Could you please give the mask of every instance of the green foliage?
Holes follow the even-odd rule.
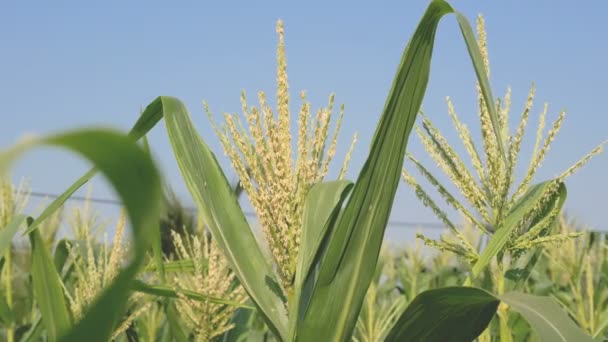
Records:
[[[144,260],[145,254],[151,245],[158,230],[147,231],[159,221],[157,217],[160,207],[160,178],[153,162],[130,138],[114,132],[98,130],[82,130],[76,132],[25,141],[0,155],[0,166],[4,171],[13,160],[29,149],[38,145],[49,145],[67,148],[90,160],[107,178],[114,187],[124,203],[134,231],[135,253],[133,260],[119,275],[114,283],[108,287],[81,321],[70,330],[64,340],[69,341],[80,341],[84,339],[106,341],[110,335],[118,315],[122,314],[130,286]],[[49,255],[46,262],[46,268],[55,271],[55,267]],[[64,322],[61,329],[55,330],[55,334],[64,333]],[[64,315],[56,318],[64,321]],[[30,225],[29,232],[33,231],[32,226],[35,222]],[[91,336],[90,331],[97,331]]]
[[[285,272],[270,261],[264,247],[260,244],[213,152],[197,132],[183,103],[175,97],[161,96],[148,105],[128,135],[102,130],[84,130],[26,141],[0,154],[0,169],[5,170],[19,155],[38,145],[62,146],[89,160],[94,167],[45,208],[25,231],[31,239],[29,271],[34,302],[26,323],[13,331],[19,321],[11,302],[0,297],[0,316],[9,336],[28,340],[95,341],[143,339],[166,341],[210,340],[347,341],[368,341],[384,339],[391,341],[467,341],[477,338],[485,342],[498,335],[501,341],[510,341],[513,336],[535,336],[541,340],[590,340],[577,323],[596,337],[603,333],[608,325],[606,316],[589,318],[595,306],[606,310],[606,297],[597,299],[589,284],[605,284],[585,271],[585,304],[573,322],[552,299],[509,291],[518,288],[537,294],[559,295],[558,288],[539,293],[543,275],[533,274],[536,264],[546,265],[551,249],[540,249],[541,243],[569,241],[573,234],[552,234],[566,197],[564,179],[572,170],[552,181],[518,188],[512,198],[507,198],[511,177],[507,172],[491,179],[491,170],[513,170],[518,149],[507,136],[505,111],[494,102],[487,75],[487,51],[476,40],[467,19],[442,0],[431,1],[403,54],[364,165],[355,182],[341,180],[312,184],[302,203],[302,230],[296,238],[299,250],[286,269],[296,273]],[[456,242],[445,239],[425,242],[465,257],[453,263],[442,255],[432,257],[430,265],[420,252],[407,251],[405,255],[380,257],[383,237],[394,200],[410,134],[416,121],[428,82],[435,35],[440,20],[447,14],[455,14],[477,77],[487,156],[489,175],[478,188],[460,190],[482,216],[477,219],[445,189],[423,165],[410,158],[428,180],[489,239],[473,241],[453,225],[410,175],[403,174],[419,195],[444,220]],[[76,258],[94,258],[109,247],[105,243],[93,249],[91,241],[55,240],[56,228],[40,231],[70,196],[99,171],[105,176],[121,198],[132,227],[132,256],[121,262],[118,274],[96,297],[80,319],[71,316],[67,299],[68,289],[88,280],[78,274]],[[178,167],[212,239],[204,229],[188,233],[201,235],[206,243],[184,245],[182,253],[173,253],[158,224],[164,223],[165,235],[185,233],[192,221],[177,207],[176,216],[161,218],[163,195],[160,178],[146,142],[143,149],[136,143],[163,118]],[[457,184],[469,184],[464,173],[456,173],[458,161],[426,117],[422,123],[435,153],[450,167]],[[244,288],[250,300],[223,298],[182,286],[183,277],[201,283],[213,278],[229,292]],[[0,227],[0,253],[11,268],[12,241],[24,218],[12,212],[13,217]],[[216,313],[230,323],[217,326],[213,335],[197,325],[201,316]],[[146,303],[138,308],[129,307],[128,300],[137,294]],[[322,148],[314,147],[316,162],[323,160]],[[575,304],[562,299],[561,304],[571,313]],[[572,292],[580,296],[581,284],[571,285]],[[213,274],[214,266],[223,263],[228,266]],[[216,245],[222,253],[210,253]],[[285,118],[278,123],[285,131]],[[457,285],[479,285],[486,289]],[[597,263],[603,272],[606,263]],[[288,102],[279,101],[284,110]],[[120,239],[111,248],[119,248]]]

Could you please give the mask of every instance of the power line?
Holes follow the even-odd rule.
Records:
[[[389,226],[411,229],[419,228],[430,229],[444,229],[447,227],[440,223],[433,222],[413,221],[394,220],[387,222]],[[121,202],[117,200],[93,197],[81,196],[77,195],[73,195],[68,198],[68,200],[84,202],[87,201],[94,203],[122,206]],[[20,192],[26,194],[32,197],[45,198],[50,198],[57,199],[60,195],[51,193],[32,191]],[[185,206],[182,208],[191,212],[196,212],[198,208]],[[254,212],[244,212],[244,215],[248,217],[258,217]]]

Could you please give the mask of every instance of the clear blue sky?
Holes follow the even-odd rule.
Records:
[[[347,106],[337,159],[341,161],[353,132],[361,134],[348,178],[354,179],[361,166],[403,50],[428,1],[401,1],[370,3],[309,1],[303,2],[253,2],[152,1],[102,1],[93,6],[82,1],[28,2],[7,1],[0,3],[0,101],[2,108],[0,127],[0,146],[8,146],[25,133],[44,133],[84,126],[101,125],[127,130],[137,118],[140,109],[160,94],[180,97],[188,105],[200,133],[228,166],[200,104],[207,99],[216,118],[224,112],[240,112],[239,93],[244,88],[252,98],[258,89],[274,94],[276,36],[274,29],[278,17],[285,21],[289,76],[294,110],[299,103],[298,90],[306,89],[314,108],[325,104],[328,94],[335,91],[337,102]],[[537,84],[537,99],[530,124],[534,125],[545,100],[550,103],[549,118],[554,118],[563,107],[568,110],[566,122],[539,174],[541,180],[555,176],[608,136],[608,110],[606,106],[608,67],[608,22],[605,18],[608,3],[604,1],[585,2],[585,6],[573,1],[495,2],[459,2],[453,5],[473,21],[479,12],[486,16],[492,72],[491,81],[495,95],[503,95],[508,85],[513,88],[513,120],[520,115],[532,80]],[[441,22],[434,52],[430,81],[423,107],[453,143],[459,144],[446,112],[445,97],[450,94],[460,114],[474,131],[477,127],[473,72],[453,16]],[[569,180],[568,211],[598,229],[607,229],[608,155],[602,154]],[[87,164],[61,151],[46,149],[28,154],[13,171],[14,179],[27,175],[33,190],[60,193],[87,168]],[[193,203],[181,179],[162,126],[150,134],[153,150],[164,173],[186,205]],[[409,188],[403,185],[399,189],[392,220],[436,221],[430,212],[419,205]],[[94,180],[94,195],[101,198],[113,196],[101,180]],[[412,235],[401,228],[389,227],[389,237],[399,240]],[[418,156],[424,154],[415,136],[407,148]],[[524,148],[530,151],[535,129],[532,125]]]

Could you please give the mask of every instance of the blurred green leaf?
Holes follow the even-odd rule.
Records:
[[[161,186],[160,177],[152,160],[135,142],[131,137],[111,131],[84,129],[68,133],[28,140],[0,154],[0,169],[6,169],[14,159],[31,148],[40,145],[47,145],[64,147],[88,159],[105,176],[116,191],[125,207],[133,229],[135,255],[130,263],[119,273],[111,284],[103,292],[84,316],[62,340],[67,341],[107,341],[119,317],[124,314],[131,283],[142,264],[146,254],[155,239],[153,235],[158,232],[158,225],[161,202]],[[57,270],[48,254],[46,269]],[[32,235],[35,244],[37,235]],[[32,231],[33,222],[29,230]]]

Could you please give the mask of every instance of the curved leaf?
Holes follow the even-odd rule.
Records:
[[[302,320],[298,324],[297,339],[304,341],[326,340],[344,341],[349,339],[356,322],[367,289],[373,277],[384,233],[398,184],[408,139],[421,105],[428,81],[433,44],[438,23],[445,14],[455,13],[486,101],[495,133],[499,133],[497,113],[476,40],[466,18],[455,12],[449,4],[440,0],[435,0],[429,6],[405,50],[371,145],[370,152],[341,216],[330,234],[324,256],[320,264],[318,279],[314,285],[311,301]],[[507,160],[501,145],[502,157]]]
[[[107,341],[118,318],[124,313],[131,282],[135,277],[154,238],[148,230],[158,231],[159,212],[161,205],[161,186],[160,177],[152,159],[129,137],[112,131],[87,129],[53,136],[34,139],[24,142],[0,154],[0,169],[7,168],[9,164],[21,154],[33,147],[41,145],[50,145],[66,148],[86,158],[93,163],[94,167],[106,176],[124,204],[133,229],[135,254],[130,264],[119,274],[108,288],[103,292],[83,318],[62,340],[67,341]],[[52,262],[49,267],[56,269]]]
[[[551,298],[531,295],[517,292],[511,292],[498,297],[503,301],[509,305],[512,309],[518,312],[526,319],[542,342],[593,342],[592,338],[584,333],[582,329],[575,324],[573,320],[569,318],[559,305]]]
[[[447,287],[423,292],[416,297],[401,316],[387,337],[386,341],[404,342],[411,341],[421,342],[442,341],[466,342],[474,340],[487,327],[495,313],[500,301],[509,305],[511,309],[519,313],[525,318],[541,341],[551,342],[568,341],[584,342],[593,340],[586,333],[571,320],[551,297],[535,296],[517,292],[513,292],[498,296],[478,288],[466,287]]]

